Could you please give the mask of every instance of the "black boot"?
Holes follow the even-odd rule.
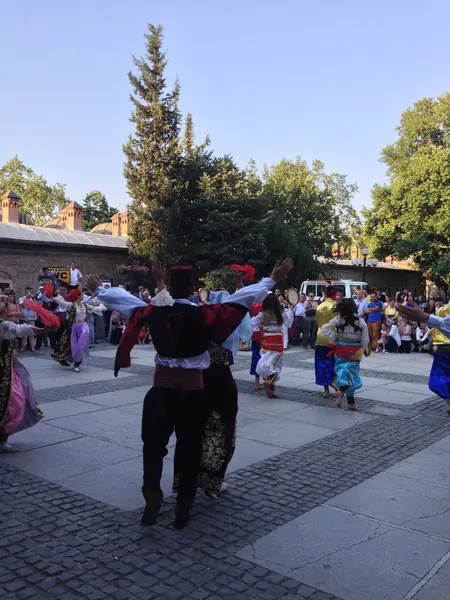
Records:
[[[142,516],[141,523],[144,526],[152,526],[156,524],[163,499],[162,493],[158,492],[151,492],[147,490],[143,487],[142,492],[146,501],[146,505]]]
[[[194,498],[186,500],[178,500],[177,498],[175,517],[174,526],[177,530],[181,530],[186,526],[190,519],[190,512],[193,504]]]
[[[63,360],[59,361],[60,364],[65,367],[68,366],[70,366],[70,363],[66,360]]]

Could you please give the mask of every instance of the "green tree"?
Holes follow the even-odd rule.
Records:
[[[373,207],[363,211],[365,221],[364,232],[372,252],[381,258],[392,255],[402,259],[412,257],[421,270],[429,277],[439,282],[443,280],[443,256],[448,255],[450,248],[450,93],[437,98],[423,98],[402,114],[397,141],[383,149],[381,161],[387,165],[388,184],[373,186]]]
[[[266,219],[268,230],[268,247],[270,263],[285,255],[293,256],[295,263],[295,269],[290,279],[296,286],[305,278],[318,276],[323,270],[322,264],[318,261],[318,257],[333,258],[333,248],[350,238],[349,228],[357,222],[357,216],[350,202],[356,190],[356,185],[347,183],[345,176],[337,174],[327,175],[321,162],[315,161],[311,170],[305,161],[298,158],[294,161],[286,159],[271,167],[266,167],[263,174],[263,187],[262,192],[265,203]]]
[[[89,231],[97,225],[109,222],[114,214],[118,212],[117,208],[110,207],[104,194],[97,189],[86,194],[83,200],[83,222],[85,230]]]
[[[130,234],[131,249],[135,254],[148,256],[153,259],[159,258],[167,262],[174,261],[177,244],[176,235],[185,186],[180,135],[181,117],[178,105],[180,87],[177,81],[172,91],[167,91],[164,73],[167,58],[162,50],[163,28],[150,25],[146,36],[146,53],[143,59],[132,58],[138,74],[130,72],[128,76],[133,90],[130,97],[133,107],[131,118],[135,130],[124,147],[126,158],[124,173],[131,199],[130,208],[132,216]]]
[[[222,269],[234,263],[249,263],[256,268],[264,266],[266,251],[266,228],[264,220],[264,206],[261,195],[261,184],[252,167],[242,170],[237,167],[230,156],[219,158],[212,158],[198,181],[198,192],[191,202],[185,206],[183,222],[185,238],[189,240],[187,259],[198,264],[201,274],[216,269]]]
[[[37,225],[43,225],[46,221],[58,215],[60,210],[70,201],[66,195],[65,185],[58,183],[50,185],[44,177],[35,173],[32,168],[25,165],[17,155],[5,163],[0,169],[0,195],[12,190],[21,197],[20,211],[28,215],[31,223]]]

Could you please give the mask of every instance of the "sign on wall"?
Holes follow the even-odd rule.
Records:
[[[49,270],[55,274],[57,280],[61,281],[69,285],[71,280],[70,275],[70,268],[68,267],[49,267]]]

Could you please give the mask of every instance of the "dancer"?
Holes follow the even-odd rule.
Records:
[[[417,306],[410,307],[406,306],[398,306],[398,311],[402,316],[414,321],[427,323],[432,330],[433,350],[433,363],[429,380],[429,389],[446,401],[447,414],[450,418],[450,303],[440,309],[438,315],[428,314],[421,308]]]
[[[324,397],[328,398],[330,394],[329,389],[330,386],[337,391],[335,383],[335,377],[334,360],[332,356],[329,356],[329,345],[330,341],[328,337],[322,333],[322,329],[334,316],[334,311],[336,291],[334,287],[330,285],[323,289],[324,301],[318,306],[316,314],[318,329],[315,350],[315,369],[316,385],[324,386]]]
[[[347,395],[347,402],[349,410],[356,410],[355,397],[355,392],[363,386],[360,376],[360,362],[363,355],[370,356],[370,341],[366,322],[361,318],[357,316],[358,310],[355,302],[349,298],[344,298],[332,309],[338,314],[322,327],[322,335],[327,336],[333,349],[330,354],[334,355],[337,391],[336,396],[336,406],[341,409],[343,395]]]
[[[225,473],[234,453],[236,434],[236,420],[238,409],[238,390],[230,368],[234,363],[234,358],[239,350],[241,339],[245,338],[249,339],[252,333],[251,317],[247,314],[239,326],[222,344],[212,343],[209,348],[210,364],[209,368],[203,371],[203,378],[207,402],[206,407],[206,420],[203,433],[202,446],[202,456],[197,485],[212,499],[217,499],[226,488],[224,481]],[[226,291],[210,292],[208,305],[223,304],[231,295]],[[176,449],[174,460],[174,480],[173,491],[178,492],[180,455]],[[238,274],[235,270],[235,275],[237,282],[237,289],[240,289]]]
[[[261,357],[256,367],[256,373],[262,377],[264,381],[264,388],[268,398],[279,398],[275,393],[275,382],[279,379],[282,367],[282,360],[284,347],[283,332],[283,327],[289,328],[292,324],[293,319],[292,314],[288,307],[283,310],[275,294],[269,294],[264,300],[262,304],[262,310],[258,315],[252,318],[252,323],[254,328],[262,327],[262,334]]]
[[[241,322],[250,306],[260,301],[278,280],[284,279],[293,266],[292,259],[286,259],[281,265],[277,264],[270,277],[240,290],[220,304],[197,307],[190,302],[194,290],[192,269],[188,267],[178,267],[171,270],[171,292],[175,303],[171,306],[157,306],[157,297],[150,305],[118,288],[104,289],[98,276],[88,276],[88,286],[110,310],[116,310],[129,319],[127,328],[120,342],[115,363],[115,375],[122,368],[130,365],[130,353],[138,338],[143,325],[147,323],[157,353],[155,357],[156,366],[154,384],[145,397],[142,422],[144,473],[143,493],[146,503],[142,520],[143,525],[150,526],[156,523],[163,498],[160,483],[163,461],[171,434],[175,429],[179,458],[179,481],[174,526],[180,530],[188,523],[195,496],[202,454],[202,440],[208,404],[203,381],[203,371],[210,366],[210,356],[208,350],[212,342],[223,343]],[[164,273],[155,273],[161,295],[169,293],[164,289]]]
[[[31,378],[27,370],[14,355],[17,338],[28,338],[44,330],[26,324],[20,325],[5,319],[9,309],[7,296],[1,295],[0,300],[0,452],[12,452],[12,447],[8,442],[9,436],[15,433],[33,426],[41,420],[43,416],[42,412],[37,405]]]
[[[254,391],[256,392],[260,391],[260,376],[256,371],[256,367],[261,357],[260,350],[261,352],[262,334],[262,327],[259,325],[253,328],[251,347],[252,357],[251,363],[250,374],[255,377],[254,384]],[[262,303],[251,306],[249,312],[252,318],[257,316],[262,309]]]
[[[70,366],[70,362],[74,362],[74,371],[78,373],[84,356],[89,344],[89,327],[86,318],[88,312],[94,312],[94,307],[88,305],[82,301],[83,294],[80,289],[74,288],[67,295],[67,301],[60,294],[53,298],[54,302],[67,311],[69,316],[66,325],[58,341],[56,348],[52,354],[52,358],[58,362],[63,366]]]

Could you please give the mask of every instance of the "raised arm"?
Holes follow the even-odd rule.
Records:
[[[428,322],[428,326],[433,328],[440,330],[445,336],[450,338],[450,315],[445,317],[441,317],[434,315],[429,315]]]
[[[31,336],[34,332],[33,327],[26,324],[18,325],[10,321],[5,320],[0,323],[0,339],[6,339],[10,340],[18,337],[22,338]]]
[[[72,302],[67,302],[63,297],[58,295],[59,296],[54,297],[53,299],[58,305],[67,310],[69,310],[72,308],[73,304]]]
[[[329,338],[332,345],[336,344],[337,334],[337,328],[340,322],[340,316],[338,315],[332,319],[328,322],[322,326],[322,335]]]
[[[118,312],[126,318],[129,319],[131,315],[136,308],[148,306],[145,302],[129,293],[122,288],[115,287],[107,289],[102,286],[96,288],[95,293],[99,301],[103,304],[110,310]]]

